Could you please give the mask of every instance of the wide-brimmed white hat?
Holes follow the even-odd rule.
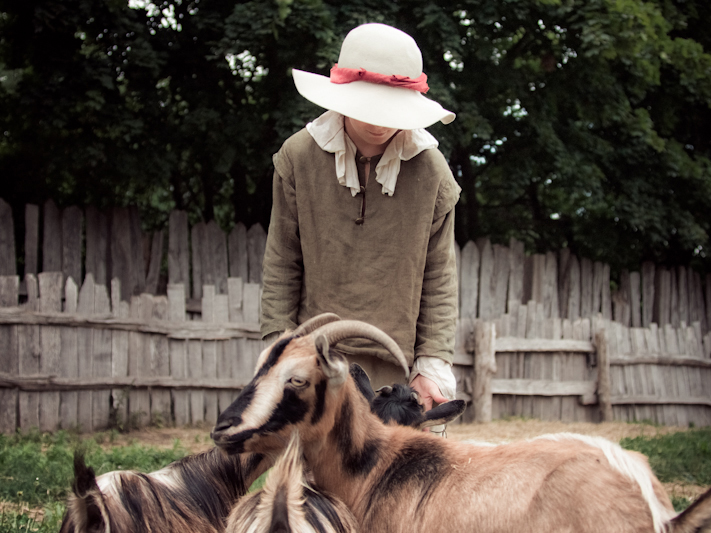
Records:
[[[331,70],[331,78],[313,73],[292,69],[295,85],[300,94],[317,105],[363,122],[379,126],[407,130],[427,127],[438,121],[447,124],[454,120],[455,114],[445,109],[438,103],[422,95],[427,91],[426,78],[422,70],[422,55],[414,39],[402,31],[384,24],[371,23],[359,26],[350,31],[343,41],[337,65]]]

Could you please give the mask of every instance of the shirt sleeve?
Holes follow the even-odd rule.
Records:
[[[301,250],[295,187],[289,162],[285,154],[280,152],[274,156],[275,168],[273,179],[273,202],[263,264],[263,282],[261,324],[261,333],[263,338],[275,332],[282,332],[287,329],[294,329],[297,325],[297,319],[303,274],[303,259]]]
[[[415,349],[415,359],[425,355],[442,359],[451,365],[453,358],[458,310],[458,286],[454,232],[454,207],[459,197],[459,187],[450,172],[444,179],[440,189],[429,239],[417,327],[417,337]]]

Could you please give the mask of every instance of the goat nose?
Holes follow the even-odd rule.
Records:
[[[213,434],[221,433],[222,432],[230,428],[232,424],[228,421],[221,421],[223,422],[218,422],[214,427],[212,433]]]

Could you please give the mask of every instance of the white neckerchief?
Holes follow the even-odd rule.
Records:
[[[334,111],[327,111],[314,121],[307,124],[307,130],[322,150],[335,154],[335,160],[336,174],[339,184],[350,188],[354,197],[360,192],[360,186],[355,159],[356,155],[356,146],[346,133],[344,126],[344,116]],[[425,150],[438,147],[438,142],[426,129],[400,130],[390,142],[376,167],[376,181],[382,185],[382,193],[392,196],[394,193],[401,162],[409,160]]]

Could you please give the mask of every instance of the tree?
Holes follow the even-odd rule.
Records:
[[[187,209],[194,220],[216,218],[226,230],[236,221],[268,223],[273,155],[284,139],[322,112],[297,94],[288,71],[293,67],[328,74],[347,30],[363,22],[386,22],[409,32],[422,48],[431,97],[459,115],[452,125],[431,127],[464,190],[457,211],[457,238],[461,243],[484,235],[504,244],[511,236],[523,240],[530,251],[542,252],[567,246],[578,255],[608,262],[616,269],[637,267],[644,258],[667,264],[689,263],[711,272],[708,211],[711,200],[711,139],[705,126],[711,117],[711,42],[706,29],[711,21],[711,9],[702,0],[481,0],[428,2],[420,0],[330,2],[321,0],[242,1],[232,5],[212,0],[167,0],[156,4],[113,0],[32,0],[0,4],[0,110],[5,132],[0,143],[0,172],[5,176],[0,195],[15,206],[52,197],[63,203],[139,204],[149,224],[163,225],[171,208]]]

